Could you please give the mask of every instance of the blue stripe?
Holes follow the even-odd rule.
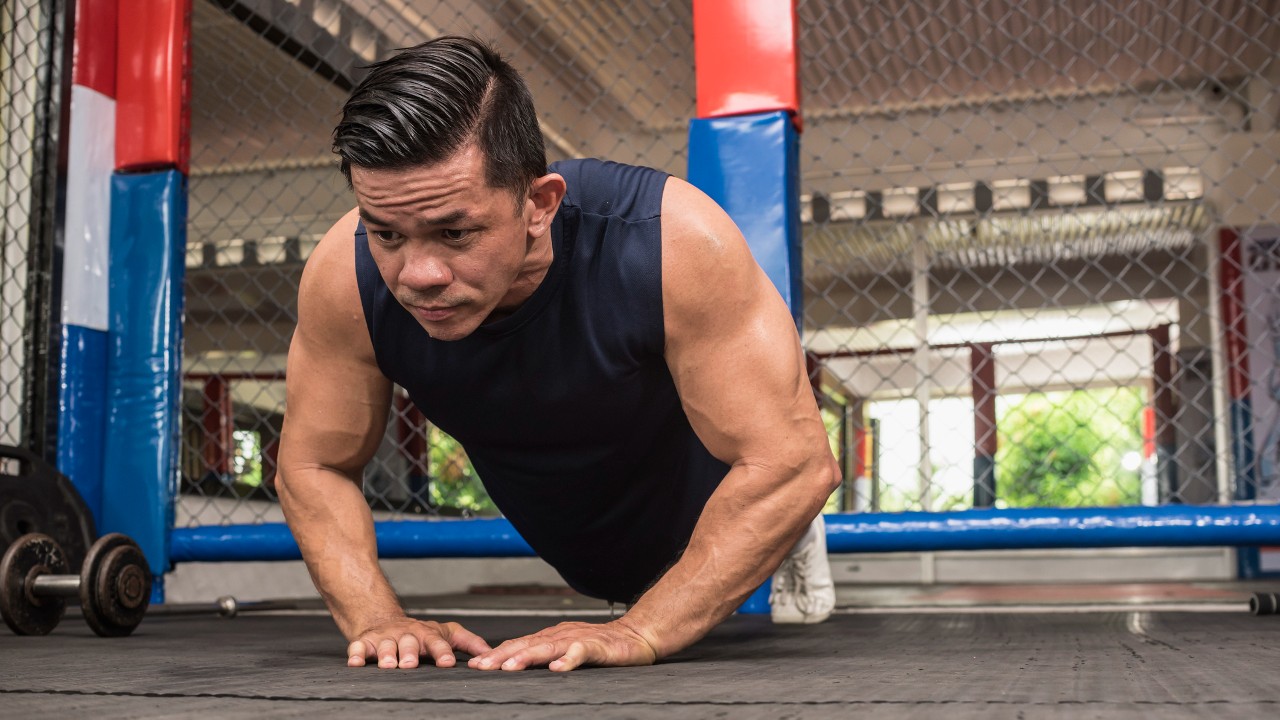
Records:
[[[790,114],[785,111],[714,119],[697,119],[690,122],[688,180],[717,202],[731,217],[743,233],[755,258],[787,303],[798,326],[802,320],[803,304],[800,252],[798,135]]]
[[[90,510],[96,527],[102,527],[104,439],[106,411],[106,378],[108,333],[75,325],[64,325],[62,329],[62,352],[60,365],[57,464],[59,471],[68,476]]]
[[[1176,505],[1156,507],[1115,507],[1111,508],[979,510],[943,513],[849,514],[827,516],[829,552],[880,552],[1001,549],[1116,547],[1208,546],[1280,543],[1280,506],[1202,506]]]
[[[157,576],[169,569],[168,543],[173,511],[173,489],[177,479],[182,287],[185,252],[186,195],[185,178],[173,170],[152,173],[116,174],[113,179],[110,266],[107,441],[104,456],[103,532],[123,532],[138,542]]]
[[[404,521],[374,523],[380,558],[466,557],[531,557],[535,553],[505,518],[478,520]],[[254,561],[298,560],[302,556],[287,525],[276,523],[256,525],[205,526],[175,529],[172,534],[171,555],[173,562]]]
[[[1177,506],[1059,509],[976,510],[944,513],[877,513],[825,515],[830,553],[1050,548],[1280,545],[1280,506]],[[506,519],[380,522],[375,525],[380,556],[391,558],[452,557],[526,557],[534,554]],[[284,524],[185,527],[173,531],[172,556],[175,562],[296,560],[301,556],[289,530]]]
[[[1237,500],[1251,500],[1257,497],[1257,481],[1255,473],[1256,462],[1254,448],[1252,428],[1254,419],[1250,400],[1247,396],[1232,400],[1229,405],[1232,452],[1235,487],[1234,495]]]

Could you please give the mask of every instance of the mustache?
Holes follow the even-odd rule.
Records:
[[[396,294],[396,299],[404,306],[434,307],[449,306],[459,306],[466,303],[465,299],[452,297],[442,293],[420,292],[403,290]]]

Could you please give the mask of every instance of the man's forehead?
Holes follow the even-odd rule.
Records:
[[[414,212],[414,219],[417,223],[429,225],[454,225],[474,221],[476,216],[469,207],[452,207],[433,212],[428,210]],[[367,224],[380,225],[390,225],[391,221],[382,217],[377,210],[372,210],[359,203],[358,208],[358,214]]]

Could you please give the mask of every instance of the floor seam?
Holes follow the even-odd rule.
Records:
[[[508,706],[582,707],[639,706],[824,706],[877,705],[905,706],[920,705],[994,705],[1051,707],[1067,705],[1106,706],[1185,706],[1216,705],[1241,706],[1278,705],[1280,701],[1272,699],[1244,700],[1229,699],[1178,701],[1131,700],[1127,701],[1092,700],[1028,701],[1004,700],[866,700],[851,699],[831,700],[771,701],[679,700],[651,701],[546,701],[426,698],[346,697],[331,696],[302,697],[222,693],[183,693],[19,689],[0,688],[0,694],[55,695],[138,698],[188,699],[192,698],[258,700],[276,702],[346,702],[412,704],[464,704]]]

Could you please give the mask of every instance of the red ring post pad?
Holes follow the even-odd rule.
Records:
[[[792,0],[694,0],[693,7],[697,93],[697,117],[704,118],[781,111],[791,112],[800,128],[800,98],[797,43],[798,27],[795,4]]]
[[[178,424],[181,389],[180,369],[182,290],[185,257],[187,197],[185,177],[174,169],[156,173],[116,174],[112,181],[112,208],[109,305],[109,337],[107,373],[107,425],[104,464],[101,532],[123,532],[138,543],[157,577],[169,569],[169,537],[173,515],[173,493],[178,471]]]
[[[77,0],[76,7],[73,74],[73,84],[87,87],[109,98],[116,97],[117,28],[118,0]]]
[[[176,167],[186,175],[189,161],[188,70],[191,0],[127,0],[122,6],[118,34],[117,117],[116,128],[116,170],[132,172]]]
[[[799,218],[799,188],[798,133],[786,111],[763,114],[691,121],[690,131],[688,179],[725,209],[743,233],[757,262],[765,271],[786,302],[799,327],[803,311],[801,276],[801,232]]]

